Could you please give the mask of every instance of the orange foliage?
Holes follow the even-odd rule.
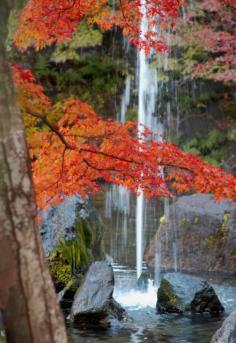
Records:
[[[30,71],[14,66],[14,77],[23,112],[40,120],[43,128],[39,126],[37,132],[33,132],[29,137],[30,152],[32,160],[33,176],[38,206],[43,208],[61,201],[65,196],[79,193],[85,195],[99,190],[101,180],[125,186],[137,193],[143,190],[147,197],[156,196],[164,197],[172,195],[175,189],[179,192],[188,192],[192,190],[206,193],[211,192],[216,199],[229,198],[236,200],[236,177],[230,174],[226,174],[219,168],[211,166],[204,162],[197,156],[181,152],[176,146],[167,142],[156,142],[152,140],[152,133],[146,129],[142,130],[142,140],[137,139],[137,128],[135,123],[129,122],[122,125],[112,120],[104,120],[98,117],[90,105],[76,99],[68,99],[53,105],[44,93],[42,87],[38,85]],[[46,112],[41,109],[44,103],[47,107]],[[37,93],[37,102],[31,101]],[[55,116],[60,119],[54,121]]]
[[[142,0],[121,0],[117,1],[114,8],[109,0],[29,0],[21,15],[19,28],[16,37],[15,42],[18,47],[24,50],[31,46],[39,50],[53,43],[70,39],[72,33],[77,27],[81,19],[85,19],[91,24],[96,24],[106,30],[111,29],[112,26],[118,26],[122,28],[124,34],[128,36],[131,42],[141,48],[146,48],[147,52],[151,47],[158,51],[162,51],[167,48],[161,33],[157,30],[153,30],[153,26],[164,28],[170,28],[174,25],[172,19],[177,17],[181,6],[183,6],[183,0],[146,0],[145,7],[142,4]],[[140,35],[140,21],[145,14],[149,21],[149,31],[143,36]],[[166,27],[163,23],[168,24]]]

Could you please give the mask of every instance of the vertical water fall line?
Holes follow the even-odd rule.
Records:
[[[139,128],[142,132],[142,125],[144,125],[150,129],[155,133],[161,133],[162,131],[158,118],[154,116],[156,105],[156,98],[158,89],[157,78],[157,73],[156,68],[151,68],[149,60],[150,56],[147,57],[143,49],[138,52],[138,120]],[[136,206],[136,266],[137,278],[139,278],[142,272],[143,254],[143,231],[145,211],[145,200],[143,192],[137,197]],[[142,8],[143,16],[141,22],[141,35],[144,36],[148,29],[148,22],[145,13],[145,2],[143,2]]]

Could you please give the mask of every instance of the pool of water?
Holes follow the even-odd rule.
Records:
[[[116,265],[113,266],[115,273],[115,284],[114,297],[127,311],[128,317],[125,321],[121,322],[114,321],[109,329],[105,330],[82,330],[77,327],[71,327],[69,330],[72,342],[79,343],[98,343],[102,342],[123,343],[139,343],[143,342],[154,343],[209,343],[213,334],[220,326],[226,315],[236,308],[236,287],[231,285],[228,281],[217,280],[211,282],[225,308],[225,314],[220,317],[215,317],[195,315],[178,315],[172,314],[164,315],[157,314],[155,308],[157,287],[154,286],[152,280],[149,280],[148,288],[144,291],[138,290],[136,284],[136,271],[122,266]]]

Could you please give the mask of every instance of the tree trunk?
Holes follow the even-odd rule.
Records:
[[[0,21],[0,307],[3,312],[3,317],[8,343],[63,343],[67,342],[65,327],[62,315],[59,308],[51,279],[41,246],[41,242],[35,219],[36,215],[35,203],[30,173],[30,169],[21,117],[16,104],[10,70],[6,59],[4,46],[6,37],[7,19],[12,5],[10,0],[1,0]]]

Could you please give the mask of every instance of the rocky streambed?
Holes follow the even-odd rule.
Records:
[[[137,286],[136,275],[135,270],[115,264],[114,266],[115,277],[114,300],[119,303],[126,312],[125,318],[121,321],[114,319],[110,321],[110,324],[105,330],[101,330],[101,326],[91,327],[86,329],[78,323],[74,323],[69,329],[70,335],[73,342],[92,343],[108,342],[125,343],[139,343],[146,341],[152,343],[210,343],[213,335],[220,327],[223,321],[236,306],[236,288],[226,281],[220,280],[207,280],[213,287],[219,300],[219,309],[221,309],[217,315],[211,314],[207,311],[203,313],[187,311],[184,313],[158,313],[156,308],[157,302],[157,288],[153,284],[153,280],[149,280],[146,290],[140,290]],[[171,281],[177,289],[182,285],[182,290],[179,290],[179,294],[184,291],[187,298],[191,298],[195,291],[197,283],[203,279],[180,273],[171,273],[163,277]],[[214,341],[214,343],[228,343],[232,341]],[[191,296],[187,293],[191,290]],[[223,306],[225,311],[221,311]]]

